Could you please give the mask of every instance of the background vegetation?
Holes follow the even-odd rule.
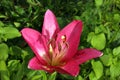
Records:
[[[59,80],[110,80],[120,80],[120,0],[0,0],[0,80]],[[61,27],[62,28],[70,22],[75,19],[82,20],[84,24],[84,29],[82,34],[81,41],[79,48],[79,49],[88,47],[92,47],[102,51],[104,54],[102,57],[97,59],[91,60],[81,65],[81,70],[78,76],[76,77],[72,77],[70,76],[57,73],[56,72],[52,74],[48,74],[43,71],[37,71],[29,70],[27,67],[28,62],[30,58],[34,56],[34,54],[26,43],[21,36],[20,31],[22,29],[25,27],[30,27],[35,29],[39,31],[41,31],[43,20],[44,14],[47,9],[51,9],[55,14]]]

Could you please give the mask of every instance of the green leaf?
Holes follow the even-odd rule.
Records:
[[[0,14],[0,18],[8,18],[8,17],[2,14]]]
[[[95,3],[97,7],[101,6],[103,4],[103,0],[95,0]]]
[[[14,24],[16,27],[20,27],[21,24],[18,22],[14,22]]]
[[[104,55],[101,57],[100,58],[101,60],[105,66],[110,66],[112,63],[112,55],[108,54],[110,55]]]
[[[92,37],[91,44],[92,46],[97,49],[100,50],[104,49],[106,44],[106,39],[104,33],[102,33],[100,34],[95,35]]]
[[[105,69],[105,74],[106,76],[110,76],[110,69],[108,68]]]
[[[34,80],[34,76],[38,74],[35,74],[39,72],[38,71],[34,71],[32,70],[30,71],[26,74],[28,78],[28,80],[30,80],[32,77]],[[39,75],[40,77],[40,74]]]
[[[79,75],[77,80],[85,80]]]
[[[101,62],[100,61],[96,61],[92,60],[91,64],[92,64],[93,71],[94,71],[97,79],[99,79],[103,74],[103,66]]]
[[[23,77],[25,73],[26,69],[26,65],[25,60],[20,66],[15,76],[15,79],[18,80],[22,80]]]
[[[19,31],[15,28],[11,27],[5,27],[4,30],[4,37],[8,39],[12,39],[18,37],[22,36],[21,35]]]
[[[20,67],[20,60],[10,60],[8,63],[8,67],[10,71],[15,71],[16,70],[17,71]]]
[[[110,69],[111,77],[114,78],[120,76],[120,62],[119,62],[116,64],[111,65]]]
[[[0,42],[2,42],[3,36],[4,38],[3,34],[2,34],[4,29],[0,26]]]
[[[80,20],[81,19],[80,16],[74,16],[75,21],[76,20]]]
[[[89,79],[92,80],[97,80],[97,79],[94,72],[92,71],[89,75]]]
[[[6,71],[7,69],[6,64],[4,60],[0,60],[0,71]]]
[[[38,4],[34,1],[36,0],[27,0],[27,1],[30,5],[34,5],[34,6]]]
[[[0,71],[0,80],[10,80],[10,78],[8,70],[4,71]]]
[[[6,64],[4,60],[0,60],[0,80],[11,80],[9,78],[9,74]]]
[[[120,46],[118,47],[113,49],[113,55],[116,56],[120,54]]]
[[[32,77],[33,78],[29,80],[43,80],[45,79],[41,79],[42,75],[35,75]]]
[[[100,26],[95,27],[95,34],[98,34],[103,32],[104,33],[108,33],[106,27],[104,25],[100,25]]]
[[[95,34],[94,32],[90,32],[87,37],[87,42],[91,42],[91,40]]]
[[[20,17],[19,16],[16,12],[12,11],[11,12],[12,16],[16,17]]]
[[[4,24],[1,20],[0,22],[0,27],[3,27],[4,25]]]
[[[73,80],[73,77],[69,75],[65,74],[61,74],[61,78],[62,77],[68,80]]]
[[[0,35],[2,35],[4,30],[0,25]]]
[[[12,55],[19,56],[20,57],[22,52],[21,48],[17,46],[11,46],[10,49],[10,54]]]
[[[55,80],[56,78],[57,72],[55,72],[51,74],[48,80]]]
[[[25,12],[23,8],[19,6],[15,6],[16,12],[20,14],[21,15],[23,15]]]
[[[118,22],[120,21],[120,15],[118,14],[114,14],[114,20]]]
[[[40,71],[42,76],[42,78],[43,80],[47,80],[47,75],[45,71]]]
[[[6,60],[8,57],[8,50],[9,50],[7,45],[5,43],[1,43],[0,46],[0,60]]]

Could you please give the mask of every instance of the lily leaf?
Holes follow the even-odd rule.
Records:
[[[92,80],[97,80],[97,79],[94,72],[92,71],[89,75],[89,79]]]
[[[100,61],[96,61],[92,60],[91,64],[92,62],[92,67],[95,73],[97,79],[99,79],[103,74],[103,66],[101,62]]]
[[[103,4],[103,0],[95,0],[95,3],[97,7],[101,6]]]
[[[57,72],[55,72],[51,74],[49,78],[49,80],[55,80],[56,78]]]
[[[105,66],[110,66],[112,63],[112,55],[104,55],[100,58],[101,60]]]
[[[0,60],[6,60],[8,57],[8,50],[9,50],[7,45],[5,43],[1,43],[0,46]]]
[[[22,36],[21,35],[20,33],[16,28],[12,27],[5,27],[4,30],[4,37],[8,39],[12,39],[18,37]]]
[[[113,55],[116,56],[120,54],[120,46],[118,47],[113,49]]]
[[[111,77],[114,78],[118,76],[120,76],[120,62],[119,62],[116,64],[111,65],[110,69]]]
[[[104,34],[105,33],[101,33],[101,34],[94,35],[92,38],[91,43],[92,46],[97,49],[100,50],[104,49],[106,44],[106,38]]]

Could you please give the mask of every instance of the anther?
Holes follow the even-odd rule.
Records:
[[[49,52],[52,53],[53,51],[52,45],[50,43],[49,48]]]
[[[62,41],[65,42],[66,40],[66,35],[62,35],[64,36],[61,36]]]

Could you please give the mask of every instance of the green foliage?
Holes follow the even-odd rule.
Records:
[[[1,28],[1,32],[2,38],[6,41],[8,39],[12,39],[16,37],[20,37],[21,34],[20,33],[16,28],[10,27],[3,27],[5,28]]]
[[[99,50],[101,50],[105,48],[106,43],[106,39],[104,33],[102,33],[100,34],[94,35],[91,40],[91,45],[95,48]]]
[[[5,61],[8,57],[8,50],[9,50],[7,45],[5,43],[1,43],[0,46],[0,60],[4,60]]]
[[[95,5],[98,7],[102,5],[103,4],[103,0],[95,0]]]
[[[89,79],[92,80],[97,80],[97,79],[94,72],[92,71],[89,75]]]
[[[111,75],[111,79],[115,79],[114,78],[119,76],[120,74],[120,62],[112,65],[111,64],[110,71]]]
[[[104,65],[105,66],[110,66],[112,63],[112,55],[111,54],[105,55],[107,54],[104,55],[100,58]]]
[[[118,47],[113,49],[113,55],[115,56],[119,56],[120,52],[120,46]]]
[[[51,74],[48,80],[55,80],[56,78],[57,73],[55,72],[52,74]]]
[[[94,60],[90,63],[92,63],[92,67],[96,77],[96,79],[99,79],[103,74],[103,66],[101,62],[99,61],[94,61]]]
[[[0,80],[59,80],[110,80],[120,80],[120,27],[120,0],[0,0]],[[51,9],[55,14],[59,23],[60,27],[62,28],[70,22],[75,19],[83,21],[84,27],[81,38],[80,46],[80,50],[81,48],[92,47],[102,51],[103,52],[103,56],[101,57],[85,63],[80,66],[81,68],[79,75],[76,77],[69,76],[67,75],[59,74],[56,72],[52,74],[49,74],[43,71],[41,71],[31,70],[27,68],[28,64],[28,62],[34,55],[33,53],[21,36],[20,31],[22,29],[25,27],[30,27],[35,29],[39,31],[41,31],[42,27],[43,19],[44,14],[47,9]]]

